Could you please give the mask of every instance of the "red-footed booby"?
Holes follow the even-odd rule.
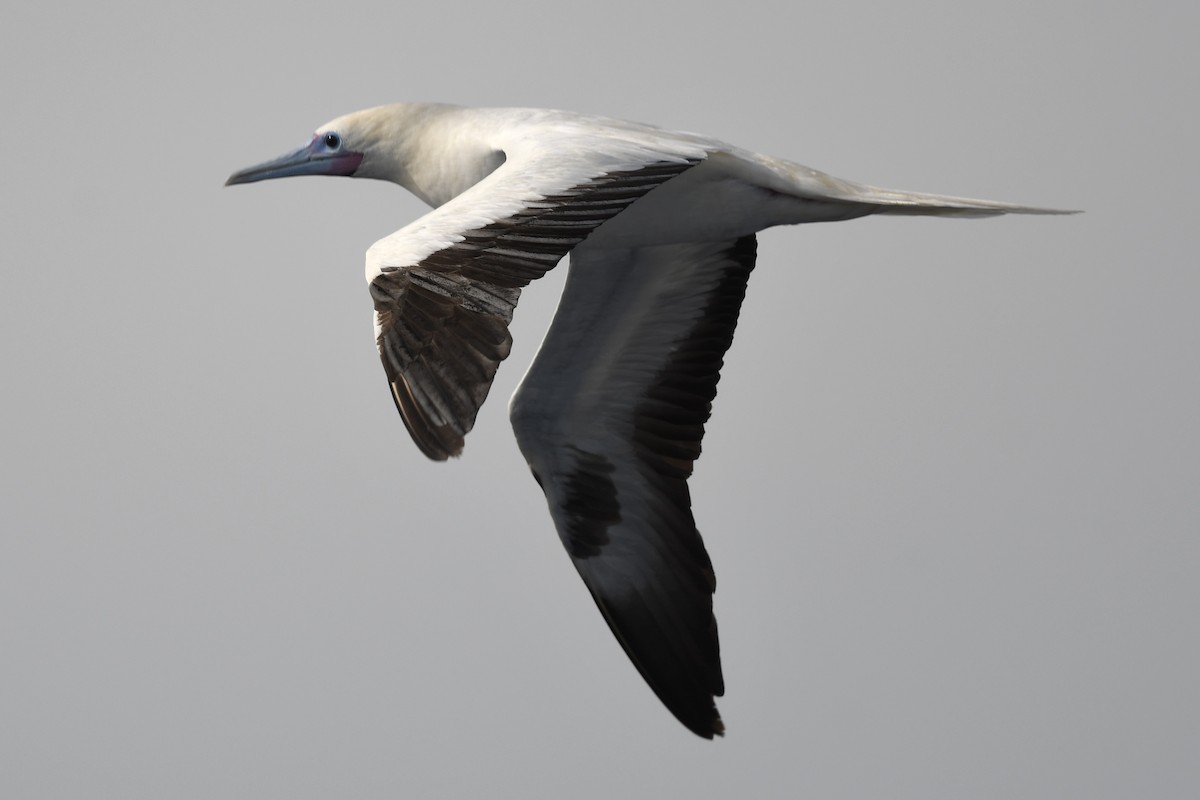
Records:
[[[693,519],[688,485],[756,253],[756,232],[772,226],[848,219],[877,214],[967,217],[1073,212],[946,196],[895,191],[845,181],[798,164],[752,153],[703,136],[569,112],[527,109],[472,109],[433,104],[397,104],[351,113],[319,127],[308,144],[291,154],[232,174],[226,185],[299,175],[342,175],[391,181],[411,191],[435,210],[369,247],[365,270],[375,308],[375,340],[400,415],[419,449],[435,461],[458,455],[512,341],[508,328],[522,288],[571,254],[570,269],[558,312],[531,368],[509,404],[518,444],[543,491],[560,538],[610,628],[640,673],[669,710],[692,732],[709,739],[725,730],[713,699],[724,692],[713,598],[715,573]]]

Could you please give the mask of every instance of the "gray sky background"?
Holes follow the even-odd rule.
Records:
[[[1192,798],[1200,795],[1200,451],[1195,194],[1200,11],[1185,2],[833,3],[633,3],[340,3],[207,3],[168,11],[152,3],[6,5],[0,27],[4,119],[0,315],[4,413],[0,428],[0,794],[7,798],[323,798],[448,797]],[[673,721],[627,662],[570,566],[509,430],[505,405],[548,326],[564,269],[525,292],[513,331],[517,342],[459,462],[431,464],[412,446],[391,402],[373,344],[362,254],[371,243],[424,212],[418,201],[384,183],[310,178],[223,189],[228,173],[299,145],[319,123],[353,109],[400,100],[559,107],[686,128],[875,185],[1088,210],[1082,217],[973,220],[871,219],[766,232],[693,486],[697,518],[717,568],[729,736],[704,743]]]

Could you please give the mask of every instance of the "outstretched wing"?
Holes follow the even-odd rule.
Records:
[[[565,169],[517,163],[512,159],[467,192],[375,245],[368,254],[368,275],[375,308],[377,344],[397,408],[419,449],[438,461],[460,453],[501,361],[508,355],[512,342],[508,329],[521,289],[556,265],[560,259],[599,226],[651,190],[699,162],[697,157],[651,155],[639,161],[567,160]],[[530,184],[530,175],[542,175],[541,184]]]
[[[622,250],[600,249],[586,243],[575,250],[559,311],[534,364],[513,400],[510,412],[520,447],[546,495],[559,535],[606,621],[643,677],[672,713],[693,732],[708,739],[724,729],[713,698],[724,693],[716,621],[711,607],[716,577],[694,521],[687,481],[698,455],[724,355],[731,342],[756,250],[754,235],[732,241],[665,245]]]

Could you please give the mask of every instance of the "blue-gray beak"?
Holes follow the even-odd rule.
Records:
[[[323,175],[350,176],[358,169],[364,154],[339,148],[331,149],[322,137],[315,135],[309,144],[289,154],[236,172],[227,179],[226,186],[278,178],[305,175]]]

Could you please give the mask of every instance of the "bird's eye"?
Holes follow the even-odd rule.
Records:
[[[340,146],[341,142],[340,136],[334,132],[329,132],[324,135],[323,140],[327,148],[332,149],[336,149]]]

